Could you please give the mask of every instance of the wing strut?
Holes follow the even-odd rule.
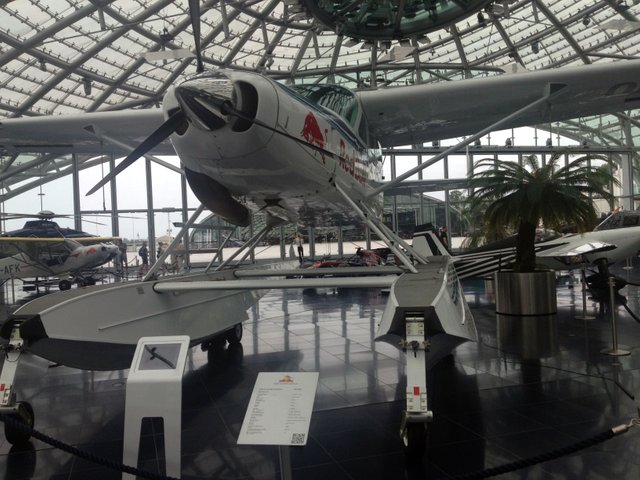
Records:
[[[364,205],[360,207],[336,182],[335,186],[337,190],[347,201],[367,225],[378,235],[380,239],[384,241],[405,266],[413,273],[418,273],[411,260],[403,251],[399,249],[397,244],[399,243],[414,255],[422,263],[426,264],[427,261],[396,235],[389,231],[383,233],[383,228],[375,220],[375,216],[368,211]]]
[[[244,252],[244,255],[238,260],[237,264],[241,263],[250,253],[255,247],[266,235],[272,228],[267,221],[267,225],[264,227],[252,237],[248,240],[246,244],[239,249],[226,260],[213,270],[215,271],[219,271],[221,270],[232,261],[241,253]],[[207,268],[207,270],[211,265],[211,264]]]
[[[212,266],[218,259],[222,260],[222,252],[231,239],[235,234],[238,229],[237,225],[227,236],[217,250],[218,250],[214,256],[205,269],[207,273]]]
[[[365,198],[371,198],[391,188],[396,186],[406,179],[430,166],[446,156],[470,144],[488,133],[492,131],[498,130],[505,124],[515,119],[523,114],[556,97],[568,86],[562,83],[548,83],[545,88],[542,97],[521,108],[513,113],[496,122],[477,133],[467,138],[454,146],[448,148],[428,161],[421,164],[408,171],[369,193]]]
[[[169,256],[180,242],[185,234],[205,208],[202,203],[191,216],[181,229],[168,247],[156,261],[146,274],[142,280],[144,282],[152,279],[154,275],[164,264],[165,259]]]

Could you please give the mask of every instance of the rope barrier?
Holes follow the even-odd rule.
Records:
[[[640,418],[634,418],[627,424],[622,424],[584,440],[575,443],[550,452],[540,454],[527,459],[519,460],[481,471],[455,476],[450,480],[473,480],[486,478],[514,471],[558,458],[596,445],[628,431],[633,427],[640,426]],[[76,456],[111,469],[153,480],[180,480],[174,477],[169,477],[135,468],[112,460],[106,459],[64,443],[36,430],[7,414],[0,414],[0,420],[6,424],[25,432],[37,439],[54,447]]]
[[[477,472],[455,476],[450,480],[471,480],[482,479],[518,470],[558,458],[562,456],[568,455],[603,442],[627,431],[633,426],[640,425],[639,419],[634,419],[628,424],[615,427],[594,436],[571,445],[560,448],[556,450],[531,457],[527,459],[519,460]]]
[[[106,467],[115,470],[131,474],[135,476],[155,480],[181,480],[174,477],[168,477],[152,472],[142,470],[108,459],[99,456],[79,449],[73,446],[64,443],[37,430],[14,418],[8,414],[0,414],[0,421],[29,435],[60,450],[67,452],[78,457]]]

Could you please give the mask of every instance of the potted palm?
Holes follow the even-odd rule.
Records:
[[[480,160],[474,164],[474,174],[469,183],[472,193],[470,197],[472,211],[482,216],[489,235],[506,227],[517,233],[515,260],[510,270],[497,272],[495,280],[496,296],[496,312],[507,314],[548,314],[556,312],[555,272],[542,271],[536,267],[536,230],[541,223],[545,228],[558,228],[564,225],[572,225],[579,233],[592,229],[598,219],[594,201],[599,198],[606,200],[611,207],[614,198],[611,190],[618,182],[609,169],[606,157],[595,155],[586,155],[573,160],[563,166],[558,165],[565,152],[555,152],[543,166],[535,155],[524,156],[521,163],[490,158]]]

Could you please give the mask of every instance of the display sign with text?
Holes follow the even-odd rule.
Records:
[[[319,376],[319,372],[292,372],[288,373],[268,372],[263,372],[258,375],[238,439],[238,444],[283,445],[301,446],[306,444],[316,390]]]

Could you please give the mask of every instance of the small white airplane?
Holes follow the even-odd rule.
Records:
[[[359,219],[384,240],[400,261],[403,274],[350,278],[286,278],[292,271],[221,271],[181,280],[153,281],[151,270],[143,282],[98,289],[90,294],[75,290],[57,293],[61,302],[35,300],[16,311],[3,333],[11,340],[10,355],[28,351],[57,362],[83,368],[112,368],[130,361],[138,339],[152,331],[156,335],[189,335],[193,343],[210,343],[222,334],[230,341],[240,341],[242,315],[260,296],[255,289],[336,286],[392,286],[389,300],[380,324],[379,337],[412,354],[407,355],[407,407],[400,430],[408,449],[424,450],[425,424],[431,417],[426,398],[426,360],[442,355],[455,344],[478,337],[450,257],[424,257],[381,222],[383,191],[417,172],[413,170],[382,186],[382,160],[380,146],[419,144],[426,141],[469,135],[464,141],[442,153],[459,149],[490,131],[640,107],[640,60],[635,60],[449,82],[353,92],[341,86],[322,84],[286,86],[257,73],[229,70],[203,72],[197,37],[198,74],[180,81],[166,92],[161,109],[111,111],[62,116],[7,119],[0,122],[0,149],[32,151],[36,145],[66,152],[128,153],[123,146],[140,144],[90,191],[94,192],[142,155],[169,153],[167,138],[181,160],[188,183],[204,206],[236,225],[248,225],[252,211],[266,212],[268,225],[245,244],[243,251],[248,253],[272,227],[289,221],[304,225],[323,225]],[[0,407],[32,424],[33,418],[10,393]],[[15,371],[2,372],[0,387],[11,393]],[[197,2],[190,2],[194,19],[198,19]]]
[[[580,234],[554,235],[549,239],[536,243],[536,258],[539,265],[557,271],[596,267],[600,276],[604,277],[604,284],[610,274],[608,268],[611,264],[624,262],[629,258],[637,256],[640,251],[640,226],[626,226],[628,227],[602,228]],[[515,258],[515,236],[454,255],[453,260],[458,276],[461,280],[470,277],[486,276],[500,269],[509,268]],[[417,241],[433,255],[450,255],[434,233],[427,228],[421,228],[421,234],[414,241],[414,247]]]

